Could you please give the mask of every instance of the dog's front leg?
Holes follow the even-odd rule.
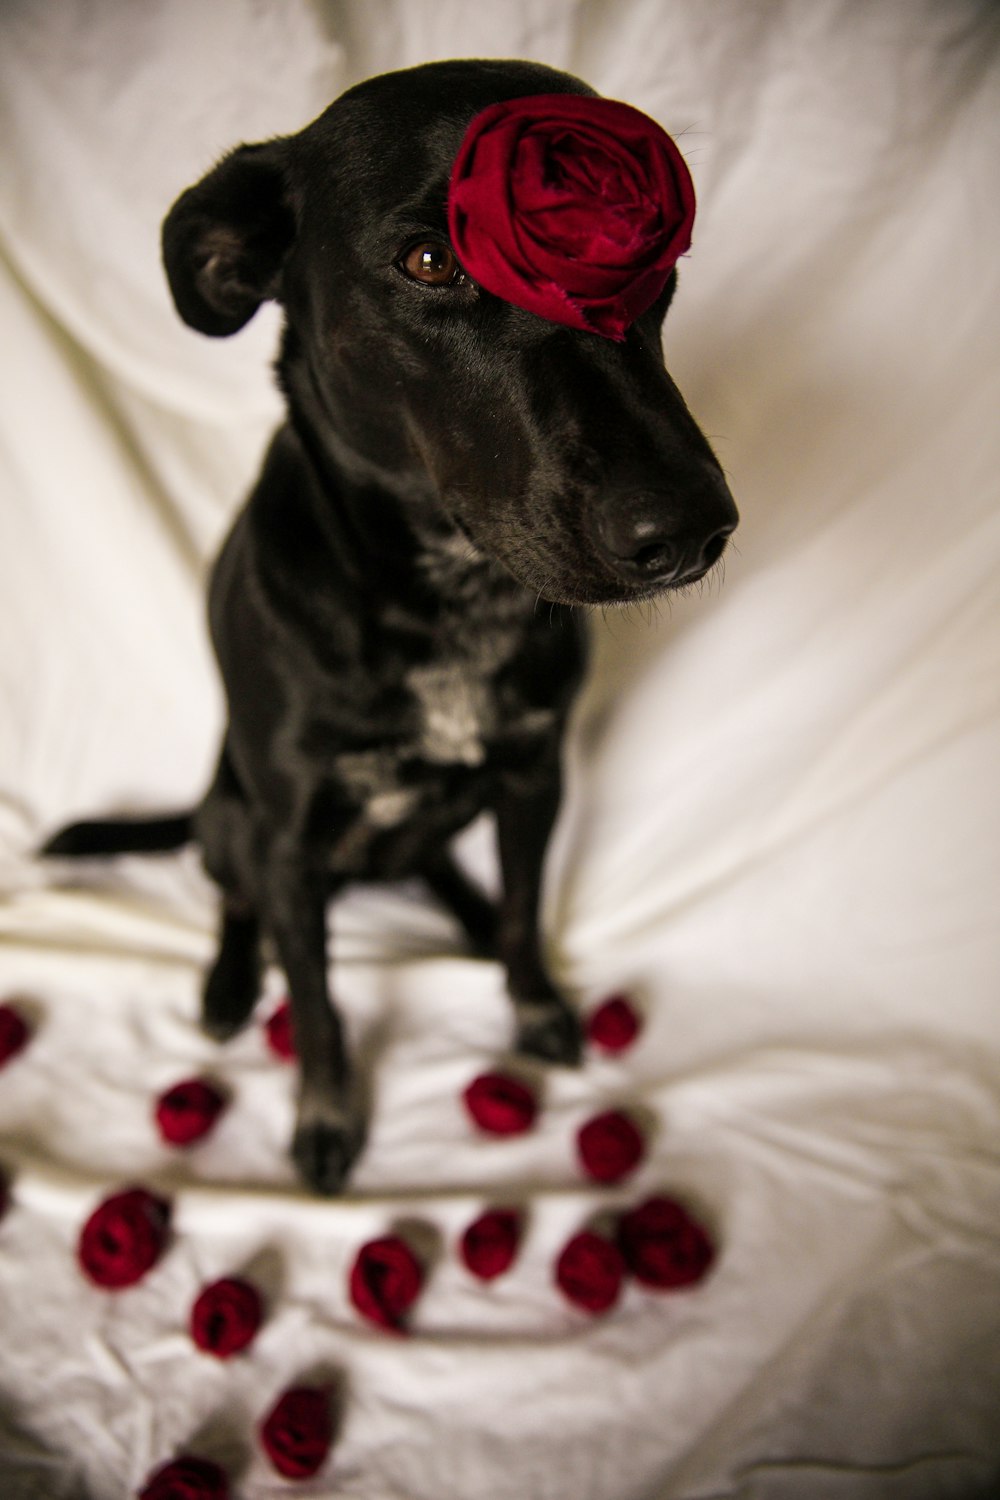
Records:
[[[364,1127],[340,1020],[328,989],[326,951],[326,909],[331,890],[328,878],[302,870],[301,865],[270,859],[265,880],[266,921],[288,984],[294,1037],[300,1070],[299,1094],[292,1156],[304,1180],[318,1193],[333,1194],[339,1192],[363,1142]]]
[[[497,951],[507,970],[509,989],[516,1013],[516,1050],[547,1061],[571,1065],[579,1062],[582,1048],[580,1022],[551,980],[541,954],[539,915],[544,856],[559,805],[561,785],[556,757],[545,774],[529,780],[516,777],[505,778],[496,803],[498,843],[503,884],[497,928]]]

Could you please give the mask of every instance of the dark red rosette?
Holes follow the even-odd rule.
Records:
[[[182,1456],[165,1464],[151,1474],[138,1495],[138,1500],[229,1500],[230,1491],[227,1477],[223,1470],[212,1461],[192,1456]]]
[[[107,1198],[94,1210],[81,1231],[77,1253],[80,1266],[92,1282],[106,1289],[120,1289],[137,1283],[156,1263],[165,1247],[169,1231],[170,1204],[142,1187],[124,1190]]]
[[[178,1146],[191,1145],[204,1137],[213,1127],[226,1104],[225,1097],[214,1087],[202,1079],[192,1078],[177,1083],[160,1095],[155,1108],[155,1118],[160,1135],[166,1143]]]
[[[635,1168],[643,1156],[645,1145],[643,1137],[634,1122],[624,1112],[612,1110],[595,1117],[582,1126],[577,1137],[578,1152],[583,1168],[592,1179],[604,1183],[618,1182]]]
[[[290,1001],[286,999],[281,1002],[264,1023],[268,1046],[274,1055],[284,1060],[291,1060],[297,1058],[297,1053],[294,1036]]]
[[[192,1339],[198,1348],[221,1359],[229,1358],[247,1347],[258,1331],[263,1313],[260,1295],[252,1284],[237,1278],[223,1278],[204,1287],[193,1304],[190,1325]]]
[[[630,1273],[646,1286],[664,1289],[678,1288],[694,1284],[703,1278],[715,1258],[714,1247],[704,1227],[677,1201],[665,1196],[654,1196],[622,1216],[617,1225],[617,1242]]]
[[[366,1319],[383,1328],[397,1332],[404,1331],[403,1318],[418,1296],[424,1281],[423,1268],[409,1245],[400,1236],[390,1235],[367,1242],[359,1251],[349,1277],[349,1293],[353,1305]]]
[[[516,98],[486,108],[472,119],[456,158],[449,188],[449,225],[453,247],[466,273],[488,291],[547,320],[622,340],[627,327],[658,299],[678,258],[689,249],[695,208],[694,190],[689,171],[675,143],[655,121],[627,104],[592,96],[553,94]]]
[[[485,1212],[466,1228],[460,1242],[460,1254],[467,1269],[481,1280],[490,1280],[500,1275],[510,1267],[516,1256],[520,1239],[522,1222],[520,1214],[513,1210],[496,1209]]]
[[[575,1305],[591,1313],[605,1312],[614,1304],[620,1294],[625,1268],[621,1253],[613,1241],[593,1231],[581,1231],[568,1241],[557,1260],[555,1270],[556,1281],[565,1296]]]
[[[639,1017],[625,995],[613,995],[605,1000],[592,1011],[586,1022],[586,1036],[590,1043],[608,1053],[618,1053],[629,1047],[635,1039],[640,1029]]]
[[[486,1073],[475,1078],[464,1091],[463,1097],[467,1110],[479,1128],[491,1134],[506,1135],[521,1133],[530,1129],[537,1115],[537,1100],[529,1088],[518,1080],[500,1073]]]
[[[30,1037],[30,1030],[26,1021],[17,1008],[9,1002],[2,1002],[0,1006],[0,1069],[4,1066],[25,1047]]]
[[[285,1391],[259,1427],[261,1443],[274,1468],[286,1479],[303,1479],[313,1476],[323,1464],[332,1442],[331,1394],[328,1388],[300,1386]]]

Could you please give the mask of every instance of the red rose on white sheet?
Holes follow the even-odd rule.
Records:
[[[403,1318],[418,1296],[424,1281],[423,1268],[409,1245],[399,1236],[389,1235],[367,1242],[359,1251],[349,1277],[349,1294],[354,1307],[368,1320],[383,1328],[396,1332],[404,1332]]]
[[[619,1181],[636,1167],[644,1154],[645,1143],[642,1135],[632,1120],[624,1112],[613,1110],[597,1115],[580,1128],[577,1139],[578,1152],[583,1168],[590,1177],[599,1182],[610,1183]]]
[[[138,1493],[138,1500],[229,1500],[230,1491],[227,1477],[222,1469],[212,1461],[190,1456],[182,1456],[163,1465],[150,1476],[145,1485]]]
[[[516,1257],[522,1226],[521,1214],[513,1210],[496,1209],[483,1213],[465,1230],[460,1243],[461,1257],[467,1269],[481,1280],[490,1280],[500,1275],[510,1267]]]
[[[475,1078],[464,1091],[463,1099],[469,1113],[477,1125],[488,1133],[502,1135],[522,1133],[531,1128],[537,1114],[537,1101],[529,1088],[518,1080],[507,1075],[498,1073],[486,1073]]]
[[[715,1257],[714,1246],[705,1228],[677,1201],[665,1196],[655,1196],[623,1215],[618,1223],[617,1241],[629,1271],[644,1285],[661,1289],[672,1289],[695,1284],[703,1278]]]
[[[565,1296],[575,1305],[590,1313],[605,1312],[614,1304],[620,1293],[625,1268],[621,1254],[613,1241],[592,1231],[581,1231],[570,1239],[558,1257],[555,1269],[556,1281]]]
[[[258,1331],[263,1313],[260,1295],[252,1284],[237,1278],[223,1278],[205,1287],[196,1299],[192,1309],[190,1327],[193,1340],[198,1348],[221,1359],[228,1358],[247,1347]]]
[[[301,1386],[289,1389],[280,1398],[260,1426],[261,1442],[274,1468],[285,1478],[302,1479],[310,1477],[318,1471],[326,1458],[332,1439],[331,1395],[328,1388]]]
[[[0,1003],[0,1067],[4,1066],[25,1047],[30,1037],[29,1027],[18,1009],[11,1002]]]
[[[193,1144],[204,1137],[213,1127],[226,1104],[224,1096],[212,1085],[201,1079],[193,1078],[178,1082],[162,1094],[156,1102],[155,1119],[162,1139],[171,1145],[184,1146]]]
[[[156,1264],[165,1246],[169,1232],[170,1204],[144,1188],[136,1187],[114,1194],[101,1203],[85,1223],[78,1242],[78,1262],[88,1278],[97,1285],[112,1290],[130,1286],[137,1282]]]

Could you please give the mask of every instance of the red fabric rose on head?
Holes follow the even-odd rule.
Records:
[[[323,1464],[332,1440],[331,1394],[327,1388],[301,1386],[291,1388],[282,1395],[260,1426],[261,1442],[272,1464],[279,1474],[290,1479],[303,1479],[313,1476]]]
[[[420,1262],[403,1239],[394,1235],[374,1239],[361,1247],[350,1274],[349,1292],[352,1303],[363,1316],[380,1327],[397,1332],[403,1332],[403,1317],[415,1301],[422,1287],[424,1275]]]
[[[676,1200],[657,1195],[622,1216],[618,1223],[617,1241],[629,1271],[644,1285],[663,1289],[678,1288],[699,1282],[710,1267],[716,1252],[705,1229]]]
[[[30,1037],[29,1027],[18,1009],[8,1002],[0,1003],[0,1067],[4,1066],[25,1047]]]
[[[211,1085],[200,1079],[188,1079],[175,1084],[161,1095],[156,1103],[155,1118],[161,1136],[165,1142],[179,1146],[190,1145],[204,1137],[212,1128],[227,1102],[222,1094]]]
[[[661,294],[677,259],[689,248],[695,207],[693,182],[676,144],[657,123],[631,106],[602,98],[569,94],[521,97],[488,107],[472,119],[455,161],[449,189],[449,224],[453,247],[465,271],[488,291],[548,320],[620,340],[628,328]]]
[[[581,1231],[568,1242],[558,1257],[555,1269],[556,1281],[567,1299],[588,1312],[597,1313],[607,1311],[619,1297],[624,1274],[624,1265],[621,1253],[612,1241],[592,1231]]]
[[[255,1337],[262,1319],[262,1305],[259,1293],[250,1283],[236,1278],[223,1278],[205,1287],[193,1305],[190,1324],[192,1338],[198,1348],[221,1359],[228,1358],[245,1348]]]
[[[493,1134],[505,1135],[521,1133],[530,1129],[537,1115],[537,1102],[530,1089],[516,1079],[500,1073],[488,1073],[479,1076],[465,1089],[463,1097],[467,1110],[477,1125],[483,1130]]]
[[[609,1053],[618,1053],[631,1045],[640,1031],[640,1021],[633,1007],[625,996],[615,995],[605,1000],[592,1011],[586,1023],[586,1035],[589,1042]]]
[[[460,1248],[463,1261],[469,1271],[482,1280],[490,1280],[505,1272],[512,1264],[516,1256],[521,1232],[521,1216],[514,1210],[497,1210],[486,1211],[466,1229],[461,1239]]]
[[[265,1030],[268,1046],[274,1055],[284,1060],[294,1059],[297,1055],[294,1036],[290,1002],[286,999],[282,1001],[265,1022]]]
[[[586,1173],[596,1181],[610,1183],[619,1181],[635,1168],[644,1153],[645,1145],[642,1135],[632,1120],[621,1111],[608,1111],[588,1121],[578,1132],[577,1143],[580,1159]]]
[[[78,1261],[86,1275],[97,1285],[109,1289],[120,1289],[136,1283],[155,1265],[165,1246],[169,1230],[170,1204],[143,1188],[131,1188],[109,1197],[94,1210],[82,1229],[78,1244]]]
[[[145,1485],[138,1493],[138,1500],[228,1500],[230,1493],[227,1477],[222,1469],[210,1460],[187,1456],[183,1456],[164,1465],[151,1474]]]

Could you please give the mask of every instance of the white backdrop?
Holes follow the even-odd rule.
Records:
[[[30,1046],[0,1074],[0,1156],[13,1201],[0,1225],[0,1485],[7,1499],[124,1496],[176,1451],[222,1459],[242,1500],[286,1494],[252,1435],[277,1393],[312,1370],[337,1370],[346,1398],[334,1455],[297,1493],[383,1500],[970,1500],[995,1494],[1000,1461],[1000,816],[1000,522],[995,501],[1000,462],[1000,13],[986,0],[536,0],[473,6],[456,0],[146,0],[145,4],[7,1],[0,14],[0,998],[16,996],[35,1027]],[[372,1139],[343,1202],[309,1201],[286,1162],[293,1082],[254,1028],[219,1050],[196,1029],[198,977],[212,946],[215,899],[192,854],[89,870],[74,887],[31,855],[42,837],[74,815],[191,805],[209,776],[222,711],[203,621],[204,572],[280,411],[268,372],[278,321],[271,308],[229,343],[199,338],[175,319],[159,267],[158,224],[173,198],[233,143],[297,129],[361,76],[442,56],[525,56],[566,68],[656,116],[684,145],[700,197],[695,240],[666,329],[668,364],[724,462],[744,518],[723,579],[655,614],[594,620],[595,665],[568,748],[569,790],[549,871],[547,922],[556,969],[582,1005],[627,987],[647,1019],[634,1050],[551,1078],[538,1128],[507,1144],[474,1138],[456,1101],[468,1078],[501,1059],[510,1021],[497,968],[459,956],[449,924],[411,893],[354,892],[337,910],[334,949],[339,997],[374,1084]],[[714,1227],[720,1260],[697,1290],[659,1296],[630,1285],[615,1311],[594,1321],[563,1303],[550,1278],[555,1252],[596,1210],[661,1190],[681,1195]],[[498,1195],[530,1208],[527,1240],[511,1273],[483,1289],[443,1252],[402,1342],[363,1328],[347,1301],[344,1272],[361,1241],[415,1217],[450,1243]],[[87,1286],[73,1262],[78,1227],[102,1195],[136,1180],[173,1196],[175,1238],[160,1265],[135,1289],[114,1295]],[[185,1310],[206,1279],[250,1273],[268,1290],[268,1320],[250,1351],[225,1366],[192,1349]],[[621,1190],[585,1186],[573,1159],[573,1133],[590,1113],[621,1103],[652,1124],[648,1159]],[[213,1136],[181,1157],[157,1140],[149,1102],[169,1082],[203,1070],[224,1081],[234,1100]],[[482,829],[467,840],[470,859],[489,861]],[[271,972],[262,1013],[282,991]]]

